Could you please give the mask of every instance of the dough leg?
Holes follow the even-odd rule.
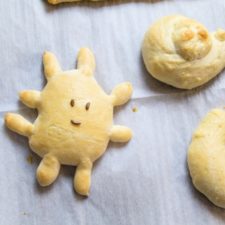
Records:
[[[29,137],[31,134],[32,136],[33,128],[33,124],[32,124],[23,117],[17,114],[11,113],[7,113],[5,117],[5,123],[8,128],[13,131],[21,135]]]
[[[124,126],[116,125],[114,125],[111,131],[110,138],[111,141],[116,142],[126,142],[130,140],[132,136],[132,131],[128,128]]]
[[[36,176],[38,181],[41,186],[47,186],[53,183],[56,179],[59,173],[60,168],[60,164],[58,160],[55,156],[48,154],[46,155],[45,155],[37,169]]]
[[[91,183],[91,177],[92,163],[90,160],[87,160],[83,161],[77,166],[75,175],[74,180],[74,187],[77,193],[78,193],[81,195],[88,196],[89,194],[90,187]]]

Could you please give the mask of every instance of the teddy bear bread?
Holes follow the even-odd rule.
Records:
[[[188,165],[190,173],[193,183],[197,190],[201,192],[212,202],[216,205],[220,207],[225,208],[225,143],[225,111],[221,109],[212,109],[201,122],[198,127],[195,131],[193,135],[191,143],[189,147],[188,154]]]
[[[221,29],[217,30],[216,32],[210,33],[208,31],[203,25],[196,21],[180,15],[174,15],[170,16],[167,16],[160,19],[153,24],[146,33],[144,39],[142,46],[142,52],[144,63],[148,71],[152,76],[161,81],[177,88],[186,89],[191,89],[199,86],[207,82],[221,72],[225,66],[225,31]]]
[[[41,186],[47,186],[54,182],[58,175],[61,164],[68,165],[77,166],[74,181],[74,187],[77,192],[82,195],[88,195],[91,181],[91,173],[93,162],[99,158],[105,151],[109,141],[118,142],[126,142],[130,140],[132,136],[131,130],[125,126],[117,125],[113,125],[113,107],[125,104],[130,98],[132,94],[132,85],[128,82],[120,84],[114,88],[110,95],[106,94],[94,79],[93,74],[95,67],[95,61],[93,53],[88,48],[81,48],[78,55],[77,70],[62,71],[56,58],[51,52],[45,52],[43,58],[44,70],[47,80],[47,84],[41,92],[32,90],[28,90],[20,92],[20,100],[28,107],[38,109],[38,116],[33,125],[18,114],[10,113],[6,114],[5,119],[6,126],[11,130],[21,135],[28,137],[31,149],[43,159],[38,167],[36,175],[38,181]]]
[[[55,4],[53,5],[63,3],[69,2],[67,3],[72,2],[76,2],[85,1],[83,0],[49,0],[47,1],[51,4]],[[101,0],[88,0],[91,1],[103,1]]]

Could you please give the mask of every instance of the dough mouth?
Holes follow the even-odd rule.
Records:
[[[76,126],[80,126],[81,124],[81,122],[75,120],[71,120],[71,124]]]

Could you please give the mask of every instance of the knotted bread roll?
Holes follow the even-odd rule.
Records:
[[[213,33],[209,33],[207,29],[201,24],[196,21],[180,15],[165,16],[152,25],[145,35],[142,48],[142,52],[145,65],[149,73],[158,80],[178,88],[187,89],[191,89],[201,85],[207,82],[221,72],[225,66],[225,30],[220,29]]]

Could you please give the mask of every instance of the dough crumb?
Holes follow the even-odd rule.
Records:
[[[133,107],[132,110],[134,112],[138,112],[138,108],[137,107]]]
[[[31,155],[30,154],[27,158],[27,162],[30,164],[33,164],[33,156]]]

